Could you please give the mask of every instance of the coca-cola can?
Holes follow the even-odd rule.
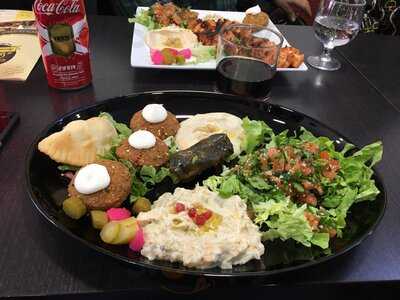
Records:
[[[89,31],[84,4],[84,0],[35,0],[33,8],[36,18],[36,24],[42,52],[42,57],[47,76],[48,83],[51,87],[65,90],[78,89],[88,85],[92,80],[89,51]]]

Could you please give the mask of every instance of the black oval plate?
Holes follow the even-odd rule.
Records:
[[[131,251],[126,245],[120,246],[107,245],[100,240],[98,231],[93,229],[87,218],[76,221],[68,218],[61,210],[61,205],[67,194],[66,189],[68,182],[60,176],[56,163],[37,150],[37,145],[40,140],[53,133],[60,130],[69,122],[78,119],[86,119],[97,115],[101,112],[109,112],[117,121],[129,124],[132,115],[149,103],[163,103],[167,109],[183,119],[188,115],[202,113],[223,111],[242,117],[248,116],[252,119],[263,120],[277,132],[287,129],[294,131],[302,126],[319,136],[326,136],[335,141],[339,150],[348,140],[340,134],[315,120],[302,114],[280,106],[255,101],[239,97],[203,92],[191,92],[171,91],[169,92],[154,92],[139,94],[109,100],[91,106],[78,109],[66,115],[53,123],[43,130],[35,140],[28,152],[26,160],[26,177],[29,194],[35,206],[42,215],[59,229],[93,249],[119,260],[149,268],[197,275],[216,276],[267,276],[299,269],[324,262],[334,258],[350,250],[362,242],[367,236],[371,234],[383,216],[386,204],[386,193],[380,176],[375,172],[375,180],[381,193],[375,201],[362,202],[353,206],[347,219],[348,225],[344,233],[344,237],[335,241],[332,246],[333,250],[331,254],[327,255],[323,253],[317,248],[305,248],[291,241],[284,242],[278,241],[266,243],[266,253],[260,261],[251,261],[244,265],[235,267],[231,270],[222,270],[217,268],[205,270],[188,269],[179,264],[160,261],[150,261],[138,254]]]

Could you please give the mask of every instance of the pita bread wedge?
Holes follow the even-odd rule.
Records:
[[[67,164],[75,166],[82,166],[94,162],[98,155],[102,155],[110,149],[113,138],[117,136],[117,132],[111,122],[104,118],[100,117],[94,117],[87,120],[79,120],[73,121],[66,125],[62,130],[51,135],[42,140],[38,145],[38,149],[47,155],[52,159],[59,163]]]

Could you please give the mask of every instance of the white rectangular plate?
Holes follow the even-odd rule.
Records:
[[[133,38],[131,54],[131,67],[146,68],[171,69],[180,69],[203,70],[212,70],[216,69],[216,60],[211,60],[204,63],[182,65],[155,65],[151,62],[150,55],[150,49],[145,43],[145,36],[148,30],[145,26],[135,23],[133,35]],[[202,18],[207,15],[211,14],[220,16],[233,21],[241,22],[245,16],[245,12],[220,11],[200,10],[196,10],[199,14],[199,18]],[[297,68],[278,68],[277,71],[307,71],[308,69],[304,62]],[[267,27],[280,32],[270,19]],[[147,7],[137,7],[137,14],[142,10],[147,10]],[[291,46],[285,38],[284,38],[283,46]]]

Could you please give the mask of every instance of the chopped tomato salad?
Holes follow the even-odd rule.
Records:
[[[293,239],[307,247],[317,246],[323,249],[329,249],[331,239],[343,236],[346,225],[346,217],[353,204],[363,201],[373,201],[379,193],[374,181],[372,167],[381,159],[383,151],[382,142],[376,142],[356,151],[354,146],[343,141],[333,141],[326,137],[317,137],[302,127],[292,135],[286,130],[276,135],[263,121],[257,121],[243,118],[243,126],[247,135],[243,146],[244,153],[228,166],[220,176],[213,176],[202,182],[210,189],[217,192],[224,197],[238,195],[246,201],[247,207],[254,216],[254,221],[263,232],[263,240],[273,240],[278,238],[282,240]],[[342,150],[334,148],[337,143],[343,146]]]

